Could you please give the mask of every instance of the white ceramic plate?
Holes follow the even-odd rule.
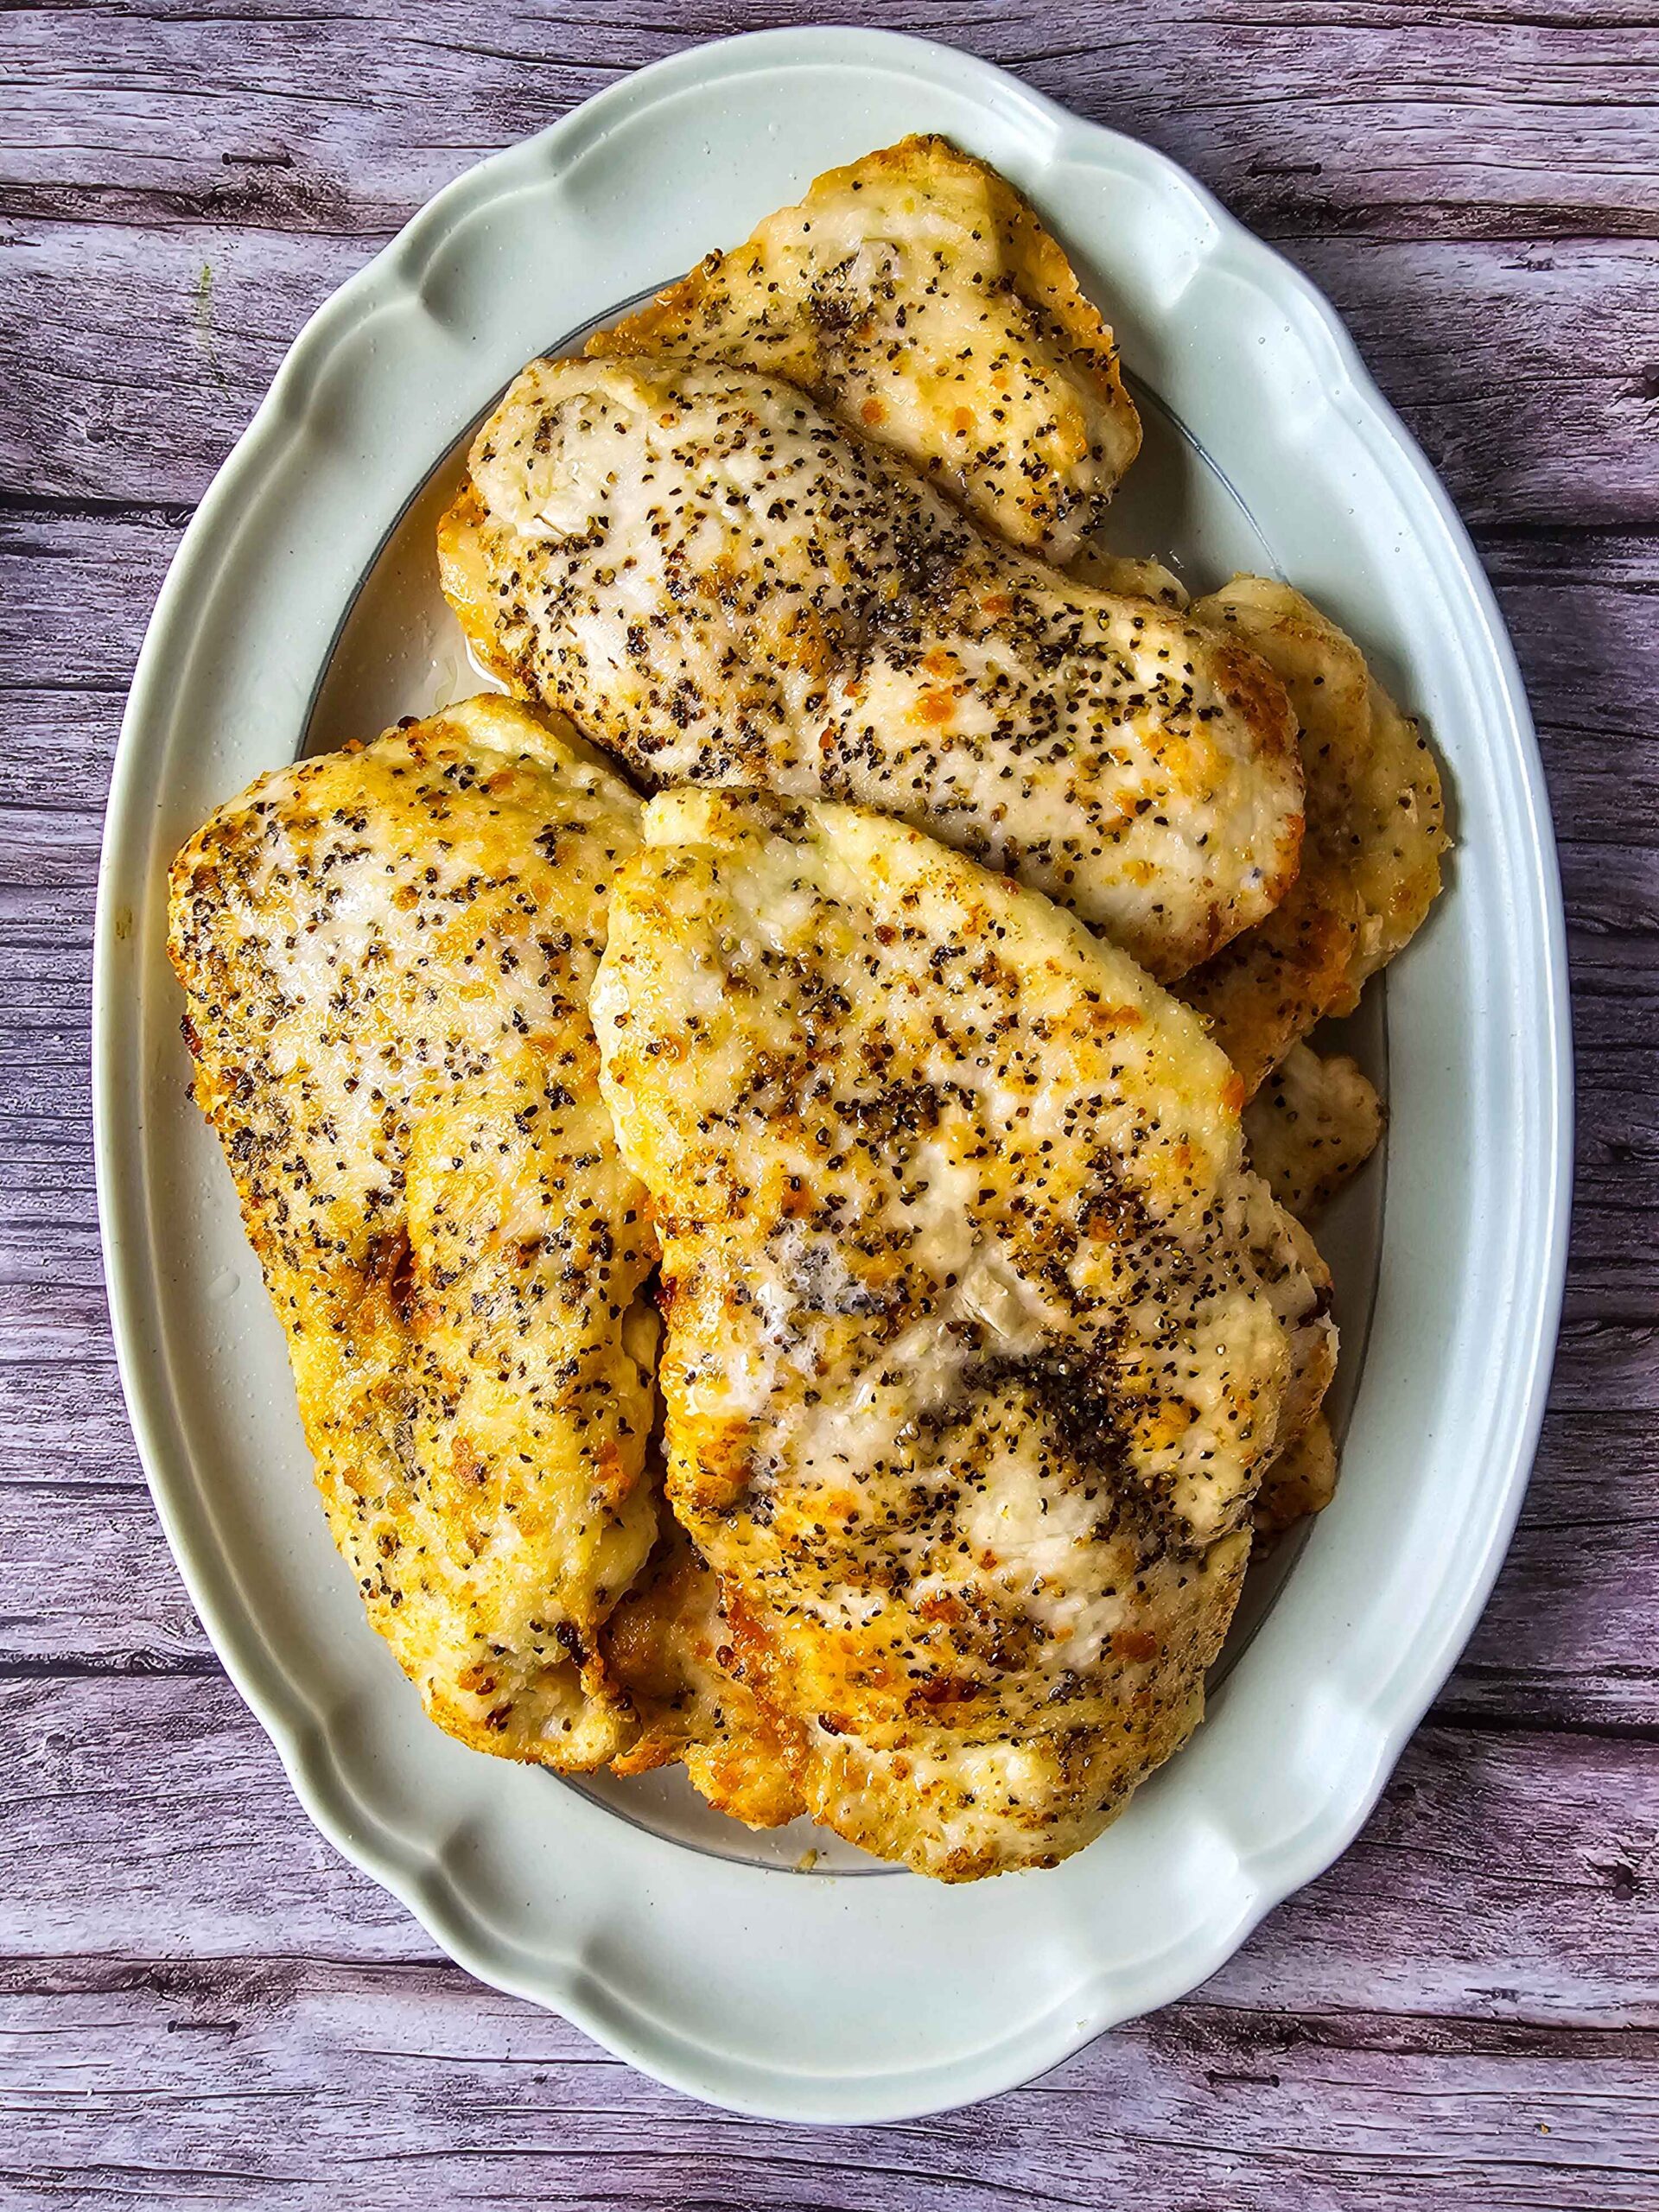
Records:
[[[1489,589],[1449,503],[1317,295],[1161,156],[1069,116],[998,71],[950,50],[878,34],[774,33],[697,48],[640,73],[454,184],[310,322],[185,537],[141,654],[111,789],[97,931],[94,1094],[106,1265],[124,1383],[157,1506],[203,1623],[320,1827],[479,1976],[558,2009],[648,2072],[712,2101],[795,2120],[888,2120],[971,2101],[1040,2073],[1103,2028],[1185,1993],[1217,1968],[1263,1913],[1344,1847],[1471,1630],[1509,1539],[1535,1443],[1559,1308],[1567,1198],[1569,1058],[1559,892],[1541,775],[1521,686]],[[1243,564],[1281,569],[1363,639],[1397,695],[1426,718],[1446,766],[1459,843],[1446,893],[1357,1039],[1390,1095],[1390,1153],[1329,1227],[1345,1321],[1344,1482],[1334,1505],[1255,1588],[1203,1729],[1101,1841],[1058,1871],[947,1890],[834,1850],[801,1878],[802,1838],[752,1839],[668,1783],[582,1789],[467,1751],[437,1732],[361,1615],[315,1504],[279,1332],[241,1236],[230,1182],[194,1109],[163,938],[166,863],[199,820],[262,769],[474,688],[432,578],[429,524],[459,438],[520,365],[745,232],[821,170],[918,129],[940,130],[1006,172],[1054,224],[1118,332],[1153,433],[1115,514],[1118,543],[1171,556],[1202,585]]]

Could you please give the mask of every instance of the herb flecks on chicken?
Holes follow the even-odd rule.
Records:
[[[711,255],[649,306],[589,341],[594,356],[686,353],[777,377],[804,389],[829,413],[912,462],[979,522],[1016,544],[1063,566],[1080,550],[1141,446],[1141,422],[1122,381],[1113,334],[1082,290],[1065,252],[1026,201],[988,166],[932,136],[913,137],[819,177],[800,203],[770,214],[741,246]]]
[[[604,944],[607,889],[639,841],[639,802],[573,734],[498,698],[480,698],[373,741],[276,772],[217,812],[178,856],[171,880],[170,951],[186,992],[198,1100],[220,1138],[289,1348],[327,1520],[369,1612],[440,1726],[480,1749],[566,1769],[595,1767],[629,1742],[636,1723],[602,1666],[598,1631],[652,1549],[658,1511],[645,1476],[656,1325],[641,1294],[656,1255],[642,1188],[620,1160],[599,1087],[587,994]]]
[[[1285,685],[1296,714],[1306,789],[1306,828],[1298,877],[1275,910],[1179,983],[1180,995],[1207,1016],[1251,1093],[1323,1016],[1352,1012],[1364,982],[1409,943],[1439,893],[1446,838],[1439,769],[1422,731],[1395,708],[1351,639],[1298,591],[1269,579],[1243,575],[1191,608],[1192,616],[1243,642],[1266,661]]]
[[[794,387],[734,369],[647,359],[532,364],[474,442],[469,484],[439,531],[443,583],[477,651],[518,694],[563,708],[646,779],[850,798],[905,820],[1065,904],[1164,978],[1183,973],[1269,911],[1294,880],[1301,836],[1302,786],[1294,718],[1280,682],[1243,644],[1166,606],[1082,585],[982,535],[902,463],[829,421]]]
[[[1058,1860],[1090,1840],[1200,1718],[1203,1681],[1236,1603],[1261,1470],[1315,1417],[1333,1350],[1326,1277],[1306,1241],[1243,1166],[1237,1077],[1193,1015],[1060,910],[890,820],[847,806],[683,791],[646,808],[646,845],[620,876],[593,1010],[620,1144],[649,1189],[663,1245],[667,1484],[672,1505],[719,1580],[737,1668],[767,1713],[808,1810],[853,1841],[950,1880]]]

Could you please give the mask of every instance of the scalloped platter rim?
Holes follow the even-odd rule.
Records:
[[[639,73],[449,187],[308,323],[183,538],[140,656],[111,784],[95,939],[93,1105],[106,1272],[123,1383],[156,1506],[203,1624],[322,1833],[410,1907],[448,1955],[483,1980],[553,2008],[660,2081],[729,2108],[794,2120],[889,2121],[957,2106],[1031,2080],[1105,2029],[1185,1993],[1221,1967],[1267,1910],[1327,1866],[1353,1837],[1476,1622],[1508,1543],[1535,1448],[1560,1312],[1569,1192],[1571,1065],[1560,887],[1539,760],[1518,672],[1488,584],[1448,499],[1313,288],[1163,156],[1066,112],[997,69],[954,50],[887,33],[768,32],[698,47]],[[667,1821],[464,1750],[433,1729],[361,1618],[311,1498],[280,1334],[242,1245],[228,1184],[192,1109],[164,944],[167,860],[210,806],[304,745],[352,607],[438,463],[524,359],[746,231],[824,168],[916,130],[938,130],[1001,168],[1056,227],[1117,329],[1128,365],[1258,527],[1273,560],[1358,634],[1433,734],[1446,766],[1459,844],[1446,897],[1389,983],[1384,1014],[1392,1137],[1365,1325],[1351,1357],[1344,1482],[1211,1697],[1211,1718],[1099,1843],[1059,1869],[951,1891],[914,1879],[778,1881],[776,1859],[685,1849]],[[406,682],[403,664],[363,679],[359,697]]]

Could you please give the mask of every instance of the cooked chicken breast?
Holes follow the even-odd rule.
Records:
[[[613,1761],[613,1771],[627,1776],[682,1762],[698,1792],[717,1809],[754,1827],[777,1827],[803,1814],[805,1805],[791,1777],[784,1743],[772,1719],[746,1680],[717,1580],[677,1523],[667,1517],[650,1566],[607,1622],[601,1643],[609,1675],[629,1694],[642,1723],[636,1740]]]
[[[984,538],[899,464],[836,429],[792,388],[725,368],[643,361],[535,363],[518,381],[474,446],[471,486],[440,531],[444,585],[476,646],[516,690],[564,708],[649,779],[849,796],[917,824],[1065,902],[1163,977],[1182,973],[1269,910],[1294,877],[1300,837],[1301,777],[1283,688],[1255,655],[1166,607],[1083,587]]]
[[[1382,1100],[1355,1060],[1343,1054],[1322,1054],[1298,1042],[1270,1073],[1245,1109],[1243,1122],[1251,1166],[1268,1185],[1280,1207],[1299,1223],[1310,1223],[1357,1173],[1380,1141],[1386,1120]],[[1334,1494],[1339,1468],[1335,1440],[1321,1411],[1308,1412],[1309,1390],[1293,1388],[1287,1443],[1264,1474],[1253,1516],[1257,1535],[1277,1534],[1302,1517],[1322,1510]]]
[[[862,809],[685,790],[651,802],[645,848],[620,874],[592,1008],[620,1145],[649,1189],[663,1246],[667,1485],[672,1505],[719,1580],[732,1649],[812,1815],[861,1845],[949,1880],[1057,1860],[1090,1840],[1200,1718],[1203,1680],[1234,1609],[1261,1468],[1294,1433],[1294,1369],[1327,1373],[1333,1333],[1298,1232],[1243,1166],[1237,1078],[1195,1018],[1066,914],[906,828]]]
[[[1344,1055],[1319,1054],[1303,1044],[1294,1046],[1249,1104],[1243,1118],[1252,1166],[1268,1182],[1280,1205],[1300,1222],[1312,1220],[1357,1174],[1381,1141],[1386,1116],[1378,1094],[1352,1058]]]
[[[709,257],[651,306],[591,340],[589,353],[611,356],[684,353],[780,378],[805,390],[828,412],[906,457],[986,527],[1058,564],[1074,555],[1140,448],[1141,422],[1121,380],[1112,334],[1082,293],[1065,253],[1024,200],[995,172],[936,137],[915,137],[819,177],[801,203],[768,216],[742,246]]]
[[[563,1768],[594,1767],[627,1743],[634,1724],[597,1657],[598,1630],[651,1552],[657,1510],[643,1471],[652,1411],[653,1315],[639,1300],[656,1254],[641,1187],[620,1159],[600,1090],[587,995],[604,943],[607,890],[639,841],[639,802],[569,729],[497,698],[479,698],[373,741],[270,774],[215,814],[178,856],[171,880],[170,952],[185,989],[197,1099],[220,1137],[289,1347],[324,1507],[370,1615],[440,1725],[476,1748]]]
[[[1243,575],[1190,609],[1193,618],[1239,638],[1269,664],[1286,687],[1297,715],[1306,791],[1306,830],[1299,878],[1272,912],[1181,982],[1180,995],[1206,1015],[1251,1092],[1325,1014],[1351,1012],[1364,981],[1410,941],[1439,891],[1446,838],[1440,776],[1426,740],[1377,685],[1356,644],[1296,590],[1266,578]]]
[[[1256,1535],[1263,1537],[1279,1535],[1299,1521],[1323,1510],[1334,1495],[1338,1471],[1337,1449],[1329,1425],[1321,1413],[1295,1442],[1268,1467],[1257,1494],[1253,1517]]]
[[[1306,1227],[1279,1205],[1263,1178],[1253,1172],[1247,1174],[1240,1217],[1249,1260],[1290,1345],[1289,1371],[1275,1426],[1273,1449],[1281,1452],[1305,1433],[1316,1415],[1335,1373],[1338,1334],[1329,1320],[1333,1287],[1330,1272]]]
[[[1068,574],[1077,581],[1118,595],[1152,599],[1180,613],[1190,606],[1190,596],[1184,584],[1165,563],[1151,556],[1130,556],[1110,551],[1096,540],[1089,542],[1067,565]]]
[[[1442,885],[1441,860],[1452,843],[1445,825],[1444,798],[1438,766],[1419,723],[1402,713],[1374,677],[1370,687],[1370,739],[1351,798],[1348,831],[1351,856],[1361,900],[1360,943],[1347,994],[1333,1012],[1351,1011],[1363,983],[1402,951],[1422,925]]]

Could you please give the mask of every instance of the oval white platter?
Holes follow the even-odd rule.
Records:
[[[764,2115],[830,2121],[897,2120],[968,2101],[1032,2078],[1106,2027],[1184,1993],[1217,1969],[1268,1909],[1328,1865],[1353,1835],[1471,1629],[1507,1545],[1535,1446],[1559,1311],[1568,1195],[1570,1062],[1560,895],[1541,777],[1520,680],[1490,591],[1451,505],[1316,293],[1163,156],[1069,115],[995,69],[950,50],[878,33],[771,32],[697,48],[641,73],[457,181],[312,319],[185,537],[141,654],[111,787],[97,928],[94,1088],[100,1198],[111,1308],[127,1401],[158,1509],[202,1621],[319,1827],[480,1977],[559,2010],[636,2065],[702,2098]],[[951,1890],[880,1870],[818,1837],[751,1838],[667,1784],[580,1788],[467,1751],[435,1730],[362,1617],[316,1506],[283,1354],[213,1141],[194,1113],[164,944],[166,864],[199,820],[263,769],[474,688],[430,572],[429,523],[460,438],[518,369],[748,230],[824,168],[919,129],[943,131],[1009,175],[1057,230],[1120,336],[1152,433],[1114,517],[1117,543],[1170,556],[1203,586],[1241,565],[1286,573],[1362,639],[1393,691],[1425,719],[1445,763],[1458,845],[1446,894],[1356,1040],[1389,1092],[1389,1151],[1328,1225],[1345,1329],[1344,1480],[1330,1510],[1258,1580],[1198,1733],[1098,1843],[1058,1870]]]

